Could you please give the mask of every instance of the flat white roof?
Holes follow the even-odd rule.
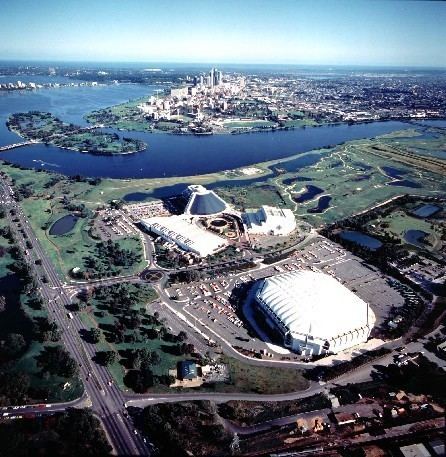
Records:
[[[274,207],[264,205],[257,210],[248,210],[244,215],[244,219],[249,231],[253,233],[267,233],[272,232],[275,234],[283,234],[285,235],[291,233],[296,227],[296,222],[294,214],[290,209]]]
[[[210,232],[199,227],[194,223],[190,222],[190,218],[182,216],[170,216],[168,217],[155,217],[143,219],[142,223],[162,236],[171,240],[184,249],[192,251],[204,257],[217,251],[228,244],[226,240],[217,235]]]
[[[375,321],[375,317],[369,306],[361,299],[331,276],[322,273],[305,270],[277,275],[264,279],[256,293],[256,298],[267,305],[282,323],[293,333],[301,335],[310,335],[327,340],[366,326],[372,328]]]

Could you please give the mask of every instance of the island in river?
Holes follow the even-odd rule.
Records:
[[[28,140],[33,140],[80,152],[86,152],[97,155],[113,155],[128,154],[144,150],[147,146],[143,141],[131,138],[121,138],[115,133],[107,133],[97,129],[101,126],[82,127],[72,124],[65,123],[50,113],[38,111],[31,111],[24,113],[16,113],[9,116],[7,123],[8,129],[18,134],[22,137]]]

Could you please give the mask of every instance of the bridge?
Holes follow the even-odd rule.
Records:
[[[28,140],[30,141],[25,141],[23,142],[0,146],[0,152],[9,150],[13,149],[30,145],[37,144],[40,142],[36,140]]]

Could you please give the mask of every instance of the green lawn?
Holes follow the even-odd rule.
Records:
[[[44,343],[32,339],[32,321],[37,318],[48,318],[48,314],[45,308],[35,309],[28,305],[28,294],[21,293],[21,286],[8,267],[14,261],[8,253],[0,257],[0,295],[6,299],[6,309],[1,313],[0,326],[0,340],[4,339],[7,334],[12,333],[22,334],[27,342],[28,347],[20,357],[11,361],[9,366],[0,366],[0,370],[11,372],[24,372],[30,377],[30,389],[29,393],[36,402],[49,401],[68,401],[77,398],[82,394],[83,388],[81,381],[77,378],[70,380],[72,386],[64,391],[62,387],[66,379],[53,375],[42,377],[39,368],[36,363],[35,357],[44,349]],[[11,246],[8,240],[0,236],[0,247],[7,247]],[[0,228],[6,226],[6,219],[0,219]]]
[[[277,124],[268,120],[247,120],[245,121],[225,121],[224,123],[224,127],[228,129],[245,128],[250,128],[271,127]]]
[[[275,185],[269,184],[254,184],[249,186],[227,187],[215,188],[216,192],[224,199],[239,209],[244,208],[257,208],[261,205],[266,205],[282,207],[290,207],[289,202],[281,198],[280,190]]]
[[[107,341],[105,337],[108,333],[107,328],[113,328],[119,324],[119,319],[110,313],[109,309],[104,306],[93,298],[89,302],[89,307],[79,313],[80,317],[87,328],[99,327],[102,331],[103,336],[100,342],[95,345],[96,351],[117,351],[120,355],[120,360],[114,363],[109,366],[110,371],[117,385],[124,390],[128,390],[128,388],[124,383],[124,377],[127,371],[123,364],[125,359],[122,355],[128,350],[132,350],[146,348],[159,354],[161,358],[160,363],[152,367],[154,375],[167,375],[170,369],[174,369],[178,360],[183,360],[188,357],[182,356],[176,356],[165,350],[175,345],[175,343],[168,342],[158,338],[150,339],[143,337],[141,341],[116,343]],[[149,303],[154,300],[157,296],[153,289],[147,288],[146,298],[132,306],[129,310],[139,310],[142,318],[142,324],[135,330],[126,330],[125,335],[137,334],[138,335],[144,335],[146,330],[161,327],[150,324],[144,320],[146,306],[150,309]],[[155,386],[149,390],[159,391],[165,391],[167,386]],[[99,316],[98,311],[102,311],[103,315]],[[141,309],[145,310],[141,314]]]
[[[218,384],[214,387],[219,391],[244,392],[248,392],[264,394],[277,394],[298,391],[306,389],[309,385],[308,380],[304,378],[301,370],[277,367],[251,365],[228,356],[223,356],[223,363],[228,364],[231,377],[231,384]]]
[[[0,235],[0,277],[3,277],[9,273],[8,265],[10,265],[12,261],[11,257],[7,251],[10,246],[10,241]],[[0,219],[0,229],[4,229],[7,225],[6,218],[2,218],[4,219]]]
[[[90,236],[88,232],[92,222],[90,217],[84,218],[80,218],[73,229],[68,234],[55,236],[49,234],[49,229],[54,221],[70,213],[62,208],[59,201],[54,199],[48,200],[37,198],[30,198],[22,201],[22,206],[36,234],[57,270],[61,276],[67,278],[70,271],[75,267],[83,268],[86,257],[96,257],[95,249],[97,241]],[[143,258],[141,242],[138,237],[131,237],[120,239],[116,241],[122,249],[126,249],[141,254],[141,259],[129,268],[123,268],[120,274],[131,274],[143,270],[146,264]]]
[[[296,120],[291,120],[285,121],[285,126],[288,127],[295,127],[312,126],[317,125],[317,122],[313,120],[309,119],[294,119]]]
[[[55,375],[51,375],[47,378],[43,378],[40,374],[40,369],[37,365],[35,357],[39,355],[45,345],[35,341],[34,340],[26,353],[16,362],[14,370],[25,372],[31,376],[31,385],[33,389],[45,389],[49,393],[48,397],[42,398],[36,398],[37,401],[60,402],[70,401],[80,397],[83,392],[83,387],[82,382],[79,377],[69,380],[71,386],[64,390],[62,386],[68,380]]]
[[[439,232],[434,230],[432,224],[427,220],[426,220],[408,215],[404,210],[398,210],[385,217],[378,220],[372,220],[367,224],[368,230],[372,233],[376,231],[381,234],[386,232],[395,235],[404,243],[408,244],[404,239],[405,232],[409,229],[419,230],[429,234],[427,240],[434,244],[440,239],[441,235]],[[431,247],[427,244],[423,245],[428,249]],[[376,228],[372,227],[374,224]]]

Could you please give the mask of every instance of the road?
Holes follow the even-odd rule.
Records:
[[[95,352],[95,346],[83,340],[80,336],[81,330],[89,330],[76,314],[71,320],[66,313],[71,303],[71,297],[89,283],[74,282],[70,284],[63,283],[57,273],[54,266],[35,235],[20,205],[11,197],[9,185],[0,178],[0,194],[6,196],[4,202],[8,221],[19,245],[23,252],[28,253],[25,257],[35,276],[39,290],[47,305],[49,318],[54,320],[62,332],[62,342],[79,366],[79,373],[85,387],[85,395],[74,402],[53,404],[43,410],[49,414],[71,407],[80,407],[91,406],[93,412],[101,421],[115,454],[122,456],[149,456],[150,452],[141,436],[135,433],[133,425],[126,411],[127,406],[142,407],[157,403],[197,400],[211,400],[217,402],[234,400],[271,401],[294,400],[321,392],[335,385],[361,381],[368,378],[374,361],[327,384],[314,382],[304,391],[270,395],[226,393],[204,393],[154,394],[138,395],[121,392],[114,383],[108,369],[92,362]],[[165,307],[169,309],[172,325],[177,330],[187,330],[190,335],[191,342],[201,349],[206,349],[206,339],[214,336],[226,353],[246,363],[267,366],[281,366],[297,369],[303,366],[294,362],[252,359],[236,351],[229,342],[222,340],[211,334],[206,335],[189,320],[180,315],[182,310],[166,293],[163,286],[164,276],[159,284],[155,286]],[[124,281],[143,281],[138,275],[110,279],[98,280],[94,284],[107,285]],[[42,413],[42,408],[30,405],[13,408],[12,413],[17,414],[33,412]],[[145,256],[149,267],[154,268],[150,240],[144,236],[145,242]],[[27,248],[26,241],[31,242],[32,248]],[[37,259],[41,260],[41,266],[34,263]],[[395,347],[400,342],[393,342],[390,346]],[[15,210],[15,215],[10,215],[10,210]],[[26,240],[21,232],[23,228]]]
[[[150,454],[141,437],[135,434],[131,420],[125,417],[125,399],[123,394],[115,384],[109,382],[112,378],[107,369],[91,362],[95,352],[94,346],[83,341],[79,334],[82,329],[88,330],[77,316],[72,319],[68,319],[66,307],[71,304],[70,298],[52,263],[41,246],[19,204],[12,198],[7,198],[5,204],[9,224],[22,251],[28,253],[25,257],[35,276],[39,290],[47,305],[50,320],[54,320],[61,331],[62,342],[73,358],[78,363],[80,375],[84,384],[86,394],[91,404],[92,410],[100,419],[116,454],[122,456],[138,455],[143,456]],[[0,193],[4,196],[10,195],[10,191],[5,181],[0,181]],[[26,244],[27,240],[31,242],[33,248],[28,250]],[[27,412],[40,411],[39,409],[26,408]],[[40,267],[35,264],[36,258],[41,260]],[[26,241],[19,228],[22,228],[27,238]],[[10,214],[11,209],[15,211],[15,215]],[[43,273],[46,277],[46,281],[42,280]],[[56,409],[61,405],[55,405]]]
[[[50,320],[54,320],[61,331],[62,342],[79,366],[79,372],[85,387],[85,396],[76,402],[55,404],[44,410],[48,413],[65,409],[69,407],[84,405],[86,401],[91,404],[91,408],[101,421],[116,454],[126,456],[151,454],[139,434],[135,434],[132,423],[126,412],[126,405],[136,406],[153,403],[150,395],[140,396],[125,394],[112,382],[112,377],[106,368],[91,362],[95,354],[95,347],[82,339],[78,333],[82,330],[89,330],[75,314],[73,319],[68,319],[67,310],[71,303],[70,295],[84,286],[80,284],[66,284],[61,281],[53,264],[39,242],[19,203],[10,196],[10,189],[7,183],[0,179],[0,193],[5,196],[9,196],[5,201],[7,218],[19,246],[23,252],[28,253],[25,257],[36,279],[39,291],[47,304]],[[217,401],[240,399],[275,400],[297,398],[308,395],[309,391],[280,396],[262,396],[247,394],[212,394],[156,396],[157,401],[179,401],[191,399],[211,399]],[[119,281],[140,281],[138,277],[131,276],[123,278],[116,278],[96,281],[103,286]],[[34,406],[24,406],[13,410],[15,414],[27,412],[41,413],[42,408]],[[243,356],[234,350],[228,345],[231,355],[242,358]],[[26,241],[31,242],[32,248],[27,248]],[[34,264],[37,259],[41,260],[41,265]],[[10,210],[14,210],[15,214],[11,215]],[[137,397],[140,403],[134,402]],[[25,238],[20,229],[25,233]]]

